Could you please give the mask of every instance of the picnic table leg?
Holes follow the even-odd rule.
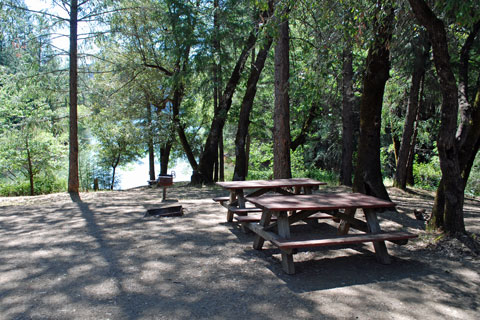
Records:
[[[308,186],[304,186],[304,194],[312,194],[312,187]]]
[[[243,189],[238,189],[237,191],[238,207],[241,208],[245,208],[245,203],[246,201],[244,195]]]
[[[374,241],[373,243],[375,251],[377,261],[383,264],[391,264],[391,259],[389,255],[384,241]],[[377,216],[375,211],[371,209],[363,209],[366,218],[369,231],[374,234],[382,232],[380,226],[378,222]]]
[[[340,235],[344,235],[348,234],[350,227],[350,223],[346,220],[341,220],[337,230],[337,234]],[[347,215],[353,218],[354,218],[356,212],[356,208],[349,208],[345,210],[345,215]],[[338,222],[338,221],[339,220],[335,221]],[[336,220],[335,218],[334,221]]]
[[[230,192],[229,207],[236,199],[236,192],[235,190],[231,190]],[[233,220],[233,212],[229,210],[227,212],[227,222],[232,222]]]
[[[288,216],[287,212],[283,211],[278,214],[277,222],[278,224],[278,232],[279,236],[286,239],[290,239],[290,226],[288,220]],[[295,269],[293,259],[293,253],[287,253],[281,250],[282,262],[282,267],[284,271],[288,274],[295,274]]]
[[[264,211],[263,211],[261,219],[259,223],[260,226],[263,227],[268,226],[270,223],[271,218],[272,214],[270,211],[266,210]],[[257,250],[261,250],[263,246],[265,239],[259,235],[257,234],[254,239],[253,248]]]
[[[304,220],[307,224],[315,228],[320,226],[318,219],[311,220],[313,219],[307,219],[309,220]],[[308,186],[304,186],[303,188],[304,190],[304,194],[312,194],[312,188]]]

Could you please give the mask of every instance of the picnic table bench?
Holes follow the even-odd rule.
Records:
[[[256,234],[253,244],[254,249],[261,250],[265,240],[270,241],[281,250],[283,270],[289,274],[295,274],[293,255],[298,248],[306,248],[367,242],[373,242],[377,261],[388,265],[391,261],[384,241],[391,241],[397,244],[405,244],[410,239],[418,236],[408,232],[383,232],[379,225],[376,212],[380,208],[391,208],[395,206],[394,202],[387,201],[359,193],[324,193],[322,194],[292,195],[288,196],[268,195],[260,197],[247,198],[247,200],[263,210],[260,221],[245,222],[245,226]],[[320,212],[326,215],[348,222],[354,228],[364,232],[360,234],[343,234],[312,239],[292,238],[290,227],[295,222],[314,216]],[[362,209],[365,215],[366,222],[355,218],[354,216],[356,209]],[[342,209],[353,210],[353,214],[350,215],[340,211]]]

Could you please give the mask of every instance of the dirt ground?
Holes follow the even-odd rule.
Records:
[[[398,204],[398,213],[388,211],[380,214],[382,229],[401,229],[417,233],[421,236],[404,246],[387,245],[394,261],[390,266],[377,263],[370,244],[347,247],[329,247],[299,252],[294,257],[297,274],[289,276],[282,271],[279,252],[268,243],[262,252],[252,249],[253,236],[242,232],[236,224],[226,222],[226,210],[211,200],[213,196],[226,195],[224,191],[214,187],[194,188],[179,184],[168,190],[168,198],[179,200],[161,203],[161,189],[140,188],[127,191],[81,193],[81,202],[73,202],[68,194],[15,198],[0,198],[0,319],[463,319],[480,319],[480,256],[458,241],[425,234],[424,222],[415,219],[413,209],[425,208],[429,213],[433,200],[432,194],[424,192],[402,192],[396,189],[389,189],[392,200]],[[468,199],[465,205],[465,222],[469,231],[480,235],[480,200]],[[183,217],[144,217],[146,210],[179,203],[186,210]],[[333,221],[320,225],[321,231],[335,232]],[[318,231],[307,225],[298,225],[306,232]]]

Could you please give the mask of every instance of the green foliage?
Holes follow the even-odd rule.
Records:
[[[65,178],[57,177],[52,174],[41,175],[36,177],[34,181],[35,189],[35,195],[47,194],[65,191],[67,183]],[[27,180],[17,180],[14,182],[0,182],[0,196],[25,196],[30,195],[30,182]]]
[[[250,150],[250,157],[248,175],[247,179],[251,180],[258,179],[273,179],[273,143],[258,143],[257,141],[253,141]]]
[[[419,163],[417,160],[418,157],[416,157],[413,168],[414,181],[416,186],[428,190],[435,190],[438,186],[441,179],[441,175],[440,164],[438,156],[433,156],[429,162],[423,163]]]
[[[475,160],[465,189],[465,193],[471,195],[476,196],[480,196],[480,157],[477,153],[477,156]]]

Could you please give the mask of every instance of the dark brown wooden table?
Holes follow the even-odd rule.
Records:
[[[259,212],[262,210],[255,208],[246,208],[246,197],[252,198],[260,196],[268,192],[274,192],[285,195],[302,194],[300,193],[308,194],[312,194],[312,189],[321,185],[325,185],[327,183],[308,178],[293,178],[289,179],[257,180],[218,182],[216,184],[230,191],[230,197],[218,197],[213,199],[228,209],[227,216],[227,221],[232,222],[234,214],[245,215],[250,212]],[[256,190],[245,196],[245,190],[251,190],[256,188]],[[287,188],[294,189],[291,191],[287,190]]]
[[[265,240],[270,241],[281,250],[283,270],[289,274],[295,274],[293,259],[293,255],[297,248],[301,248],[369,242],[373,242],[377,261],[388,265],[391,261],[384,241],[390,241],[400,244],[405,244],[409,239],[418,236],[407,232],[383,232],[378,222],[376,209],[383,208],[395,208],[395,203],[358,193],[321,193],[319,194],[293,195],[288,196],[268,195],[260,197],[247,198],[247,200],[263,210],[260,222],[250,222],[246,226],[256,234],[253,245],[254,249],[261,250]],[[331,237],[320,237],[313,239],[291,238],[290,225],[314,214],[320,211],[324,212],[334,217],[346,221],[354,228],[364,232],[360,234],[349,234]],[[366,222],[354,217],[356,209],[362,209],[365,215]],[[352,215],[346,214],[343,209],[354,210]],[[276,221],[272,222],[272,215],[276,216]]]

